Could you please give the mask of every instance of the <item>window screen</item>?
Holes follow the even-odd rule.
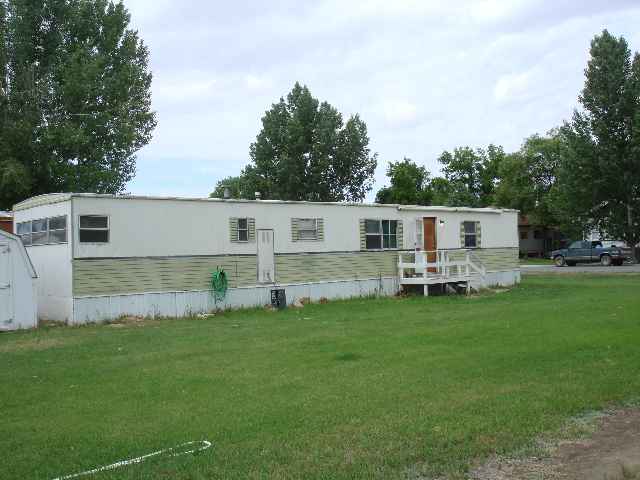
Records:
[[[66,216],[59,216],[57,217],[53,217],[48,219],[49,238],[49,243],[65,243],[67,240],[67,235]]]
[[[247,218],[238,218],[237,221],[237,227],[238,241],[243,242],[248,242],[248,222]]]
[[[475,248],[477,245],[477,241],[476,222],[468,221],[464,221],[464,248]]]
[[[80,216],[79,229],[79,239],[81,243],[105,243],[109,242],[109,220],[107,216],[95,215],[86,215]]]
[[[365,243],[366,249],[394,249],[398,247],[397,230],[397,220],[375,220],[367,219],[365,222]]]
[[[67,226],[66,215],[40,219],[17,223],[16,228],[17,235],[21,238],[24,245],[41,245],[63,243],[67,243]]]
[[[298,219],[297,223],[298,227],[298,238],[301,240],[318,240],[318,234],[317,221],[314,217],[314,219]]]
[[[45,217],[45,219],[32,220],[32,232],[31,239],[32,245],[40,245],[48,243],[47,220]]]

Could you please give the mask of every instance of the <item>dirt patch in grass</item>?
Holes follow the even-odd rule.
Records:
[[[540,442],[538,446],[539,453],[533,456],[517,458],[505,458],[497,457],[474,469],[468,477],[473,480],[535,480],[540,479],[557,480],[640,480],[640,408],[627,408],[576,420],[568,426],[563,436],[572,433],[583,433],[578,438]]]

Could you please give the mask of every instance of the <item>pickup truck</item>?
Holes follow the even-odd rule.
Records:
[[[573,266],[579,263],[593,263],[598,262],[605,266],[615,265],[619,266],[623,264],[625,260],[631,260],[632,254],[631,249],[625,246],[623,242],[617,243],[613,242],[611,246],[604,247],[602,241],[574,241],[566,248],[556,250],[551,253],[551,258],[556,266]]]

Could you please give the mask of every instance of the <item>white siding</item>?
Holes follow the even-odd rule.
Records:
[[[9,236],[0,231],[0,303],[0,330],[11,330],[37,327],[37,303],[34,273],[26,253],[21,247],[21,242],[17,237]]]
[[[256,243],[231,243],[229,236],[229,217],[255,217],[255,229],[274,229],[275,253],[360,251],[359,218],[370,218],[403,220],[403,244],[406,249],[413,249],[416,217],[435,216],[445,220],[444,227],[438,227],[438,248],[459,248],[459,222],[466,220],[481,220],[483,248],[518,247],[516,212],[479,212],[467,213],[447,211],[422,211],[400,210],[395,207],[346,206],[327,204],[253,202],[248,203],[144,199],[125,199],[73,197],[74,224],[78,224],[79,215],[108,215],[110,220],[110,242],[105,244],[79,244],[78,231],[74,231],[74,258],[244,254],[256,254]],[[323,218],[324,240],[315,242],[293,242],[291,234],[291,218]]]
[[[51,245],[39,245],[26,247],[28,253],[39,277],[37,281],[38,317],[43,320],[68,321],[72,318],[72,275],[71,238],[72,225],[71,216],[71,202],[69,200],[56,203],[37,206],[23,210],[17,210],[14,214],[14,225],[23,221],[67,215],[67,243]]]
[[[501,213],[485,212],[478,211],[474,212],[453,212],[449,211],[431,212],[408,210],[410,211],[401,210],[403,218],[405,243],[405,248],[413,248],[415,242],[416,220],[425,217],[436,217],[436,226],[437,248],[442,249],[451,249],[462,248],[460,240],[460,223],[466,221],[477,221],[481,223],[482,235],[481,248],[518,248],[517,212],[506,211]]]

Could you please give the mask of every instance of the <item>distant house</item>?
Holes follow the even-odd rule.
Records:
[[[5,231],[9,233],[13,233],[13,213],[6,211],[0,211],[0,229]]]
[[[558,229],[542,226],[531,222],[528,216],[520,214],[518,222],[519,248],[521,257],[545,257],[551,251],[566,242],[566,238]]]

